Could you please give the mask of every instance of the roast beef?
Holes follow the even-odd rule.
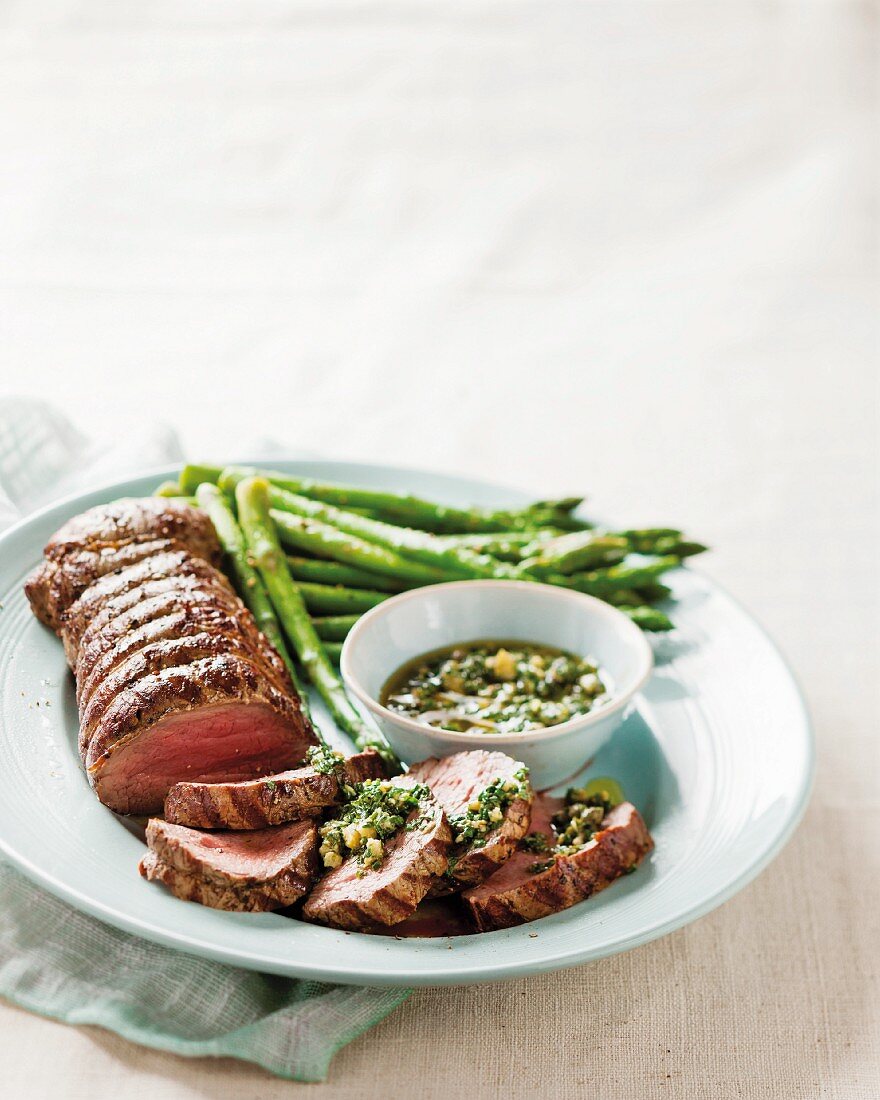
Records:
[[[377,752],[369,751],[349,757],[341,767],[339,775],[321,772],[310,766],[240,783],[179,783],[172,787],[165,800],[164,815],[167,821],[198,828],[247,830],[258,829],[319,814],[326,808],[337,804],[340,794],[340,783],[351,786],[359,782],[384,776],[383,761]]]
[[[452,835],[446,816],[437,800],[428,795],[410,815],[404,828],[385,842],[385,856],[378,868],[365,870],[351,856],[319,881],[304,904],[303,914],[307,919],[346,929],[372,931],[379,927],[395,925],[411,916],[420,902],[447,868]],[[407,774],[390,781],[397,785],[413,785]]]
[[[203,782],[237,781],[282,771],[302,761],[310,744],[316,743],[312,729],[303,717],[297,698],[279,692],[254,662],[237,656],[225,655],[198,659],[189,664],[152,673],[120,693],[104,711],[86,749],[85,761],[89,778],[102,802],[121,813],[146,814],[161,811],[165,795],[175,783],[187,779]]]
[[[412,766],[407,774],[412,780],[427,784],[451,821],[467,810],[483,791],[497,780],[517,782],[516,773],[522,774],[523,764],[500,752],[474,750],[457,753],[441,759],[431,758]],[[498,825],[484,835],[482,843],[473,841],[454,847],[445,881],[446,888],[460,888],[477,884],[485,879],[510,857],[520,839],[528,832],[533,794],[526,782],[524,797],[516,797],[506,808]]]
[[[144,622],[143,603],[106,623],[102,629],[93,633],[88,647],[81,646],[75,671],[77,678],[77,702],[82,705],[88,702],[97,688],[128,658],[143,648],[166,639],[182,639],[207,630],[230,634],[243,633],[261,645],[267,641],[256,629],[252,619],[233,603],[222,603],[186,592],[175,591],[166,594],[157,608],[156,602],[147,612],[152,616]]]
[[[161,590],[163,585],[174,587],[182,581],[183,587],[235,597],[233,591],[224,575],[202,559],[195,557],[186,550],[175,550],[153,554],[136,563],[97,578],[65,611],[61,618],[60,632],[71,668],[75,668],[80,643],[86,631],[93,622],[100,626],[122,610]]]
[[[302,762],[316,735],[304,715],[286,667],[218,568],[220,548],[208,516],[183,503],[148,499],[96,508],[65,525],[46,548],[47,562],[28,582],[27,591],[37,615],[61,634],[69,661],[76,674],[81,723],[80,748],[90,780],[102,802],[119,813],[159,813],[169,788],[179,781],[236,782],[287,770]]]
[[[139,869],[144,878],[161,881],[179,898],[219,909],[247,911],[267,911],[292,905],[308,890],[319,869],[317,824],[311,820],[249,832],[224,832],[206,833],[154,819],[148,823],[146,836],[150,850],[141,861]]]
[[[524,849],[519,850],[498,870],[482,883],[464,892],[462,897],[477,928],[482,931],[508,927],[528,922],[565,909],[603,889],[623,874],[636,867],[654,845],[647,828],[635,807],[625,802],[611,809],[602,821],[600,829],[589,843],[573,855],[550,854]],[[550,820],[557,803],[540,798],[532,810],[532,833],[544,836],[550,846],[556,843]]]
[[[145,680],[168,669],[176,669],[214,658],[229,656],[251,662],[279,690],[285,690],[286,683],[276,676],[276,671],[260,651],[242,631],[224,632],[217,629],[205,629],[199,632],[178,637],[170,637],[145,644],[116,665],[112,671],[105,675],[90,693],[83,696],[80,705],[80,730],[81,744],[88,745],[99,725],[105,724],[106,715],[125,691],[132,689],[143,689]]]
[[[216,566],[221,561],[221,547],[207,515],[181,502],[157,498],[122,500],[93,508],[69,521],[56,533],[44,549],[44,562],[27,581],[25,591],[38,618],[57,632],[65,611],[88,586],[101,576],[161,550],[185,549]]]

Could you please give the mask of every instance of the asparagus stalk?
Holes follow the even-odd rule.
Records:
[[[197,464],[187,464],[182,469],[179,480],[181,488],[184,494],[195,494],[199,486],[204,483],[217,484],[222,471],[221,467]]]
[[[355,536],[417,562],[437,567],[448,573],[458,573],[459,579],[485,577],[499,579],[536,580],[521,568],[475,552],[465,547],[449,546],[438,536],[408,528],[402,528],[343,510],[290,492],[270,484],[269,499],[274,510],[290,513],[319,521],[347,534]],[[237,484],[242,478],[238,473],[226,470],[221,481],[222,485]]]
[[[654,583],[659,576],[680,565],[679,558],[672,556],[665,556],[652,561],[630,565],[624,562],[604,569],[578,573],[569,576],[555,575],[547,578],[549,582],[564,587],[569,587],[588,594],[604,598],[610,594],[625,589],[637,588]]]
[[[299,658],[334,719],[354,740],[359,748],[376,747],[392,767],[398,764],[388,745],[377,731],[371,728],[349,700],[342,683],[311,623],[303,597],[291,576],[269,513],[267,481],[260,478],[245,478],[236,487],[236,499],[239,516],[249,552],[264,583],[280,620]]]
[[[347,615],[331,616],[314,618],[312,622],[318,637],[325,642],[343,642],[350,630],[361,616],[357,614]]]
[[[159,485],[154,491],[153,495],[159,497],[167,497],[171,498],[183,496],[183,490],[178,482],[171,480],[166,480]]]
[[[358,589],[303,582],[297,582],[297,587],[309,612],[315,615],[338,615],[361,614],[388,598],[389,593],[364,589]]]
[[[487,554],[504,561],[519,562],[525,557],[524,548],[541,543],[564,533],[556,528],[545,528],[532,531],[510,531],[493,533],[462,535],[446,535],[443,540],[448,544],[467,548],[483,554]]]
[[[649,632],[660,632],[674,629],[674,624],[664,612],[651,606],[643,606],[639,607],[624,607],[620,609],[642,629]]]
[[[302,709],[307,718],[311,719],[307,692],[299,676],[295,663],[290,655],[279,623],[264,585],[248,558],[246,539],[224,494],[214,484],[204,483],[197,488],[196,498],[211,520],[231,568],[239,593],[253,615],[259,628],[278,652],[287,667],[300,698]]]
[[[441,569],[405,558],[400,554],[351,533],[345,533],[334,526],[316,519],[274,508],[271,514],[282,542],[286,547],[308,552],[398,580],[403,579],[424,583],[431,583],[448,579],[448,574]],[[320,509],[326,506],[298,497],[292,497]],[[356,524],[365,522],[364,517],[352,516]],[[273,488],[270,492],[270,497],[281,491]]]
[[[220,482],[227,489],[230,481],[249,476],[261,476],[277,487],[295,494],[345,509],[364,508],[380,512],[397,524],[404,524],[417,528],[425,523],[429,528],[453,532],[488,531],[540,526],[543,517],[556,514],[566,518],[582,498],[569,498],[556,502],[541,502],[521,510],[488,510],[477,508],[463,509],[444,505],[412,495],[381,490],[367,489],[286,474],[282,472],[237,466],[224,469]]]
[[[340,585],[356,588],[369,588],[394,594],[409,587],[406,581],[398,582],[388,577],[362,569],[335,561],[287,555],[289,569],[295,580],[328,585]]]
[[[629,549],[629,544],[626,538],[586,531],[569,533],[547,541],[535,541],[524,548],[523,566],[540,575],[551,573],[571,574],[577,571],[618,563],[625,557]]]
[[[342,647],[342,643],[336,642],[327,642],[325,645],[325,650],[329,659],[334,665],[338,666],[341,658]]]
[[[619,532],[620,537],[626,538],[632,551],[648,554],[673,555],[683,558],[698,554],[707,550],[707,546],[694,541],[686,540],[680,530],[669,528],[649,528],[645,529],[630,529]]]

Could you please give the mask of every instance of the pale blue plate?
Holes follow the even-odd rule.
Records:
[[[638,872],[572,909],[520,928],[447,939],[403,940],[334,931],[278,916],[223,913],[180,901],[136,873],[143,846],[135,830],[101,806],[90,792],[77,755],[77,719],[72,682],[58,640],[32,617],[22,592],[23,579],[40,558],[41,548],[64,520],[88,507],[124,495],[146,495],[173,470],[162,469],[65,500],[9,530],[0,545],[0,850],[36,882],[73,905],[117,927],[190,953],[268,972],[351,983],[423,985],[488,981],[570,966],[632,948],[679,928],[715,908],[751,881],[783,847],[804,811],[813,772],[813,741],[802,697],[779,652],[755,622],[723,591],[691,568],[673,573],[675,633],[653,639],[657,666],[634,714],[601,752],[587,773],[615,775],[649,822],[657,848]],[[275,463],[301,474],[408,491],[458,504],[518,505],[523,495],[481,483],[410,470],[326,462]]]

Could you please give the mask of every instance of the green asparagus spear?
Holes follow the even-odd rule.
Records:
[[[237,466],[224,470],[220,480],[223,488],[228,489],[230,483],[247,476],[262,476],[275,486],[287,491],[348,510],[359,507],[379,511],[396,525],[406,524],[418,529],[423,523],[434,529],[453,532],[488,531],[510,528],[516,529],[540,526],[542,518],[549,514],[567,517],[581,498],[567,498],[558,502],[541,502],[528,508],[517,510],[488,510],[476,508],[463,509],[444,505],[407,494],[400,494],[388,491],[361,488],[296,476],[276,471]]]
[[[304,582],[297,582],[297,587],[310,613],[316,615],[332,615],[361,614],[390,597],[388,593],[364,589],[357,589]]]
[[[360,617],[358,614],[321,617],[314,618],[312,622],[318,637],[327,642],[342,642]]]
[[[354,740],[360,748],[374,747],[381,752],[392,767],[397,763],[388,745],[377,731],[371,728],[349,700],[343,685],[311,623],[302,595],[290,575],[286,561],[269,514],[267,481],[257,478],[247,478],[238,483],[236,495],[239,517],[247,542],[248,550],[262,578],[280,620],[298,656],[335,720]]]
[[[680,565],[679,559],[672,556],[665,556],[652,561],[648,560],[637,564],[630,564],[626,562],[603,569],[578,573],[569,576],[555,575],[548,577],[548,582],[603,598],[610,593],[626,589],[630,589],[652,584],[659,576]]]
[[[487,554],[504,561],[519,562],[525,557],[524,548],[542,543],[564,533],[556,528],[546,528],[533,531],[516,531],[463,535],[444,535],[444,542],[473,550],[479,553]]]
[[[547,541],[535,541],[524,548],[523,566],[540,575],[551,573],[571,574],[577,571],[586,570],[617,563],[625,557],[629,549],[629,542],[624,538],[586,531],[569,533]]]
[[[681,558],[692,556],[706,551],[707,547],[700,543],[684,539],[681,530],[668,528],[650,528],[646,529],[631,529],[618,532],[619,536],[627,540],[632,551],[646,554],[671,555]]]
[[[287,547],[308,552],[399,580],[404,579],[424,583],[431,583],[448,579],[449,574],[435,567],[410,560],[393,551],[350,533],[346,533],[327,523],[279,509],[273,509],[271,514],[282,542]],[[320,509],[326,506],[307,500],[306,503]],[[352,522],[365,523],[364,517],[355,516]],[[270,497],[281,490],[270,488]],[[294,496],[294,500],[305,500]]]
[[[342,647],[342,643],[334,642],[327,642],[324,647],[328,657],[333,664],[338,666],[341,658]]]
[[[335,561],[287,555],[288,565],[294,580],[329,585],[340,585],[356,588],[368,588],[390,593],[403,591],[410,586],[406,581],[397,581],[385,576]]]
[[[660,632],[674,629],[674,624],[665,613],[657,608],[646,606],[640,607],[624,607],[620,609],[632,619],[641,629],[651,632]]]
[[[239,593],[253,615],[259,628],[279,653],[288,670],[299,695],[303,712],[310,718],[307,692],[299,677],[298,670],[287,648],[282,631],[263,583],[248,558],[246,539],[225,496],[214,484],[204,483],[197,488],[196,498],[211,520],[225,553]]]
[[[183,490],[178,482],[171,480],[167,480],[163,482],[154,490],[153,495],[159,497],[167,497],[171,498],[183,496]]]
[[[641,602],[645,604],[652,604],[661,602],[670,597],[672,590],[669,586],[660,582],[653,582],[653,583],[642,585],[636,590],[642,598]]]
[[[349,512],[287,491],[274,485],[269,486],[269,500],[274,510],[288,512],[327,524],[347,534],[356,536],[414,561],[438,567],[449,572],[456,571],[460,577],[530,580],[536,579],[520,568],[461,547],[446,545],[441,537],[409,528],[401,528]],[[221,486],[238,484],[242,478],[236,471],[227,469],[221,477]]]
[[[207,465],[187,464],[182,469],[179,480],[182,491],[186,494],[195,494],[199,486],[204,483],[217,484],[222,471],[221,467]]]

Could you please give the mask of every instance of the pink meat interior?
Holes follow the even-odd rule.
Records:
[[[101,802],[120,813],[146,814],[161,813],[165,796],[175,783],[186,781],[207,782],[230,782],[256,778],[289,769],[302,761],[307,746],[303,736],[292,723],[267,705],[229,702],[168,716],[111,752],[110,757],[96,765],[93,772],[94,785]]]
[[[304,853],[314,841],[315,827],[311,821],[302,821],[286,825],[248,832],[236,832],[230,831],[207,833],[168,823],[162,825],[162,833],[172,842],[181,845],[206,870],[210,869],[220,874],[268,881],[285,870]]]
[[[534,874],[530,869],[534,864],[546,861],[550,856],[519,848],[501,867],[482,883],[468,890],[466,896],[476,898],[495,895],[506,891],[534,878]],[[529,833],[543,833],[551,847],[557,842],[552,826],[552,816],[565,804],[563,799],[544,794],[538,794],[533,803]]]

